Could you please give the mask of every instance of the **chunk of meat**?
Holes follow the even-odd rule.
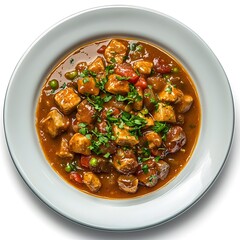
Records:
[[[142,74],[147,74],[148,76],[151,72],[153,65],[153,63],[148,61],[139,61],[135,62],[133,66],[135,71],[137,71]]]
[[[60,158],[72,160],[74,158],[74,154],[70,152],[68,142],[68,140],[64,138],[61,139],[60,148],[58,152],[56,152],[56,155],[60,157]]]
[[[164,180],[167,176],[169,172],[170,168],[170,165],[164,161],[162,160],[158,161],[156,164],[156,168],[158,172],[158,177],[160,180]]]
[[[74,88],[65,88],[57,93],[54,98],[56,103],[62,112],[67,115],[68,114],[69,114],[76,109],[77,105],[80,103],[81,99],[78,95],[73,89]]]
[[[148,146],[150,150],[151,149],[155,148],[160,147],[161,143],[162,143],[162,139],[160,135],[159,137],[159,134],[153,131],[149,131],[144,134],[144,139],[148,142]]]
[[[147,88],[147,89],[144,90],[143,99],[144,104],[145,106],[148,110],[149,111],[151,112],[152,111],[155,109],[155,104],[157,101],[157,99],[152,89]]]
[[[133,104],[133,109],[136,111],[140,111],[142,109],[143,105],[143,92],[142,88],[138,87],[136,87],[136,90],[138,94],[141,98],[141,100],[137,101],[136,100]]]
[[[158,179],[157,170],[153,168],[149,168],[147,172],[145,172],[141,171],[137,176],[138,180],[139,180],[140,184],[145,185],[147,187],[153,187],[158,183]]]
[[[170,73],[171,71],[171,66],[165,63],[165,60],[160,58],[154,58],[153,62],[154,64],[154,68],[156,72],[163,74]]]
[[[76,65],[75,69],[80,72],[81,72],[87,69],[87,63],[85,62],[80,62]]]
[[[113,141],[109,140],[107,144],[102,144],[99,148],[101,153],[104,154],[108,153],[113,154],[116,152],[117,148],[116,143]]]
[[[113,165],[117,171],[122,173],[125,174],[130,174],[135,172],[137,168],[138,164],[136,157],[133,151],[131,150],[127,150],[125,151],[121,149],[118,149],[116,154],[114,155],[113,160]]]
[[[96,85],[96,82],[94,78],[89,76],[87,77],[86,77],[78,79],[77,83],[78,87],[78,92],[82,94],[87,94],[98,95],[100,90]]]
[[[113,133],[116,139],[115,142],[120,146],[133,146],[139,143],[139,141],[135,136],[131,135],[129,131],[125,128],[121,129],[115,125],[113,127]]]
[[[68,117],[65,116],[58,111],[59,110],[53,109],[55,110],[51,110],[46,117],[47,118],[43,118],[40,123],[43,127],[44,131],[45,131],[51,135],[51,137],[55,138],[56,136],[65,131],[68,129],[70,123]]]
[[[158,76],[153,76],[155,77],[148,77],[147,80],[148,85],[151,85],[153,90],[154,91],[158,93],[165,87],[166,83],[164,79]]]
[[[117,182],[120,190],[121,190],[127,193],[136,193],[138,188],[138,180],[135,176],[131,175],[120,175],[118,178]]]
[[[93,173],[91,172],[88,172],[84,173],[83,179],[83,183],[87,184],[86,185],[90,190],[90,191],[95,193],[98,192],[102,185],[99,178]]]
[[[147,123],[146,124],[144,127],[144,129],[154,126],[154,122],[151,116],[143,116],[141,115],[140,117],[146,120]]]
[[[171,105],[167,105],[163,103],[159,103],[158,105],[158,109],[153,113],[153,119],[154,117],[155,121],[170,122],[176,122],[176,118],[174,110],[172,106]]]
[[[96,117],[96,111],[94,107],[85,99],[78,105],[77,110],[76,118],[78,122],[87,123],[87,124],[91,124],[95,121]]]
[[[111,164],[109,160],[102,157],[96,155],[92,155],[90,161],[89,168],[92,172],[97,173],[106,173],[110,172],[111,168]],[[91,159],[94,158],[94,164],[91,164]]]
[[[79,153],[85,155],[90,155],[91,153],[89,146],[91,145],[91,141],[85,136],[79,133],[75,133],[72,137],[69,142],[69,147],[70,151],[77,153]]]
[[[99,74],[97,73],[101,73],[105,71],[105,68],[104,63],[102,57],[98,57],[89,65],[88,70],[89,70],[93,72]]]
[[[174,126],[170,128],[166,136],[165,146],[166,146],[168,152],[170,153],[174,153],[180,150],[186,143],[186,135],[183,129],[179,126]]]
[[[134,84],[135,83],[136,83],[139,78],[138,74],[135,72],[131,65],[132,64],[126,63],[121,64],[117,65],[116,70],[115,68],[115,73],[121,76],[129,78],[128,80],[129,82]]]
[[[169,84],[167,84],[163,90],[164,91],[160,92],[159,97],[161,101],[167,102],[171,102],[176,103],[180,101],[181,101],[182,98],[184,94],[183,93],[181,90]]]
[[[130,91],[129,82],[125,80],[118,80],[117,77],[122,77],[116,74],[113,74],[108,77],[108,81],[105,85],[105,90],[113,94],[118,94],[125,95]]]
[[[189,95],[184,95],[181,100],[178,104],[177,107],[177,111],[180,113],[184,113],[188,111],[191,107],[193,102],[193,98]]]
[[[126,55],[127,51],[127,47],[119,41],[115,40],[111,40],[111,41],[105,50],[104,55],[108,63],[113,63],[114,60],[112,59],[115,59],[116,63],[120,64],[123,63],[123,60]]]
[[[140,169],[137,173],[137,177],[138,177],[140,183],[148,187],[152,187],[156,185],[158,183],[159,179],[162,180],[164,180],[167,176],[169,172],[170,167],[169,164],[164,161],[160,160],[161,161],[156,161],[153,159],[152,159],[145,162],[140,165]]]

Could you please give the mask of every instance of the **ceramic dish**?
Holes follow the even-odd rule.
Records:
[[[234,126],[234,110],[231,90],[226,76],[216,57],[203,41],[191,30],[177,21],[163,14],[150,10],[127,6],[109,6],[80,12],[63,20],[51,28],[36,40],[20,60],[11,78],[6,95],[4,110],[4,123],[6,138],[10,153],[18,171],[27,184],[39,198],[54,210],[72,221],[95,228],[109,230],[127,231],[148,228],[165,222],[175,217],[193,205],[209,188],[219,174],[226,160],[231,144]],[[36,105],[44,79],[49,71],[58,60],[71,50],[89,41],[113,36],[128,36],[146,40],[156,44],[169,52],[182,63],[194,80],[200,99],[202,110],[202,125],[199,140],[191,159],[187,165],[177,177],[163,188],[153,193],[140,198],[124,200],[110,200],[93,197],[79,191],[61,179],[45,159],[39,143],[35,127],[35,117]]]

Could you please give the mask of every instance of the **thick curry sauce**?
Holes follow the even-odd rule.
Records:
[[[80,190],[97,196],[109,198],[130,198],[143,195],[154,191],[160,188],[177,176],[190,159],[199,135],[201,114],[199,98],[191,78],[180,63],[160,48],[144,41],[118,38],[119,39],[107,39],[87,44],[72,52],[53,69],[46,79],[41,91],[36,112],[36,126],[40,143],[46,158],[54,170],[66,181]]]

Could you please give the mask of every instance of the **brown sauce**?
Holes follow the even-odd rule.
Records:
[[[107,61],[103,47],[103,53],[99,50],[102,46],[108,47],[113,39],[107,39],[87,44],[71,53],[53,69],[46,79],[41,91],[36,112],[36,128],[41,146],[47,160],[54,170],[66,181],[80,190],[100,197],[113,198],[130,198],[143,195],[154,191],[160,188],[177,176],[186,165],[190,159],[199,135],[201,114],[200,103],[196,89],[190,76],[179,62],[160,48],[149,43],[132,39],[117,39],[117,41],[126,47],[126,52],[123,56],[122,62],[118,58],[118,52],[113,52],[113,59]],[[134,89],[140,88],[143,93],[142,100],[150,94],[145,89],[149,89],[155,94],[155,109],[149,109],[143,104],[140,110],[131,109],[128,113],[133,117],[134,121],[138,121],[137,116],[150,117],[153,121],[155,126],[145,127],[143,122],[139,131],[136,136],[138,144],[128,143],[128,137],[126,145],[116,144],[116,139],[112,140],[116,151],[110,154],[91,152],[88,161],[94,158],[98,161],[91,160],[92,167],[87,167],[81,162],[81,158],[87,155],[78,153],[74,147],[69,145],[71,139],[81,128],[76,117],[78,106],[82,101],[86,100],[94,110],[96,119],[91,123],[82,123],[81,136],[89,136],[92,146],[94,128],[98,133],[103,129],[96,128],[97,124],[107,119],[101,115],[105,108],[108,110],[112,107],[118,110],[115,116],[110,110],[109,116],[114,117],[120,122],[107,122],[112,126],[121,124],[125,128],[126,122],[122,121],[124,109],[115,107],[117,94],[126,97],[128,93],[112,93],[109,89],[105,92],[101,91],[96,96],[103,98],[107,95],[113,97],[110,101],[103,103],[101,111],[96,110],[94,105],[89,103],[88,99],[96,99],[87,93],[79,93],[78,81],[85,81],[80,79],[85,78],[87,84],[91,76],[96,83],[105,77],[109,79],[109,75],[116,74],[116,68],[127,62],[138,76],[137,82],[131,83]],[[65,114],[55,99],[56,94],[70,87],[80,97],[80,101],[69,113]],[[113,163],[113,159],[119,149],[133,153],[138,166],[133,170],[118,170]],[[57,135],[53,137],[49,132],[48,125],[48,113],[55,109],[62,116],[68,117],[67,127],[58,131]],[[65,74],[74,71],[78,63],[85,62],[88,69],[98,56],[104,64],[104,70],[99,72],[86,72],[81,77],[82,69],[77,71],[77,75],[73,80],[67,79]],[[131,175],[138,181],[136,193],[129,193],[119,188],[118,179],[120,175],[125,177]],[[176,120],[172,122],[167,121],[161,121],[155,113],[160,103],[172,107]],[[97,190],[91,191],[83,176],[87,172],[93,173],[101,181],[101,187]],[[150,143],[146,139],[146,133],[157,132],[161,139],[161,146],[154,145],[154,138],[150,138]],[[63,137],[66,141],[68,150],[72,157],[59,156],[60,147]],[[96,172],[93,167],[100,164],[98,157],[103,158],[109,169],[105,172]],[[164,179],[160,179],[161,170],[155,164],[160,161],[167,164],[168,172]],[[151,73],[146,73],[144,69],[135,67],[138,61],[150,62]],[[179,127],[184,133],[178,143],[172,139],[180,135],[170,136],[170,129],[175,130]],[[178,109],[184,108],[183,98],[190,95],[191,105],[190,109],[184,112]],[[180,90],[179,99],[171,101],[166,100],[168,94],[175,95],[174,90]],[[156,121],[166,125],[165,132],[155,130]],[[150,83],[156,83],[158,78],[164,85],[155,90]],[[153,170],[153,174],[144,183],[139,180]],[[49,84],[53,79],[57,80],[57,87],[52,88]],[[109,64],[113,66],[110,73],[106,76],[106,68]],[[151,187],[145,184],[157,180],[156,185]],[[129,99],[119,103],[132,106]],[[178,144],[178,149],[174,152],[171,144]],[[118,81],[130,82],[129,76]],[[148,113],[144,115],[138,115],[144,108]],[[70,177],[72,173],[78,174],[79,178]],[[143,148],[147,151],[146,156],[141,152]],[[140,83],[140,78],[146,80]],[[98,136],[95,142],[100,141]],[[153,81],[148,79],[153,76]],[[79,113],[89,114],[83,111]],[[149,148],[152,142],[153,147]],[[124,74],[119,76],[124,78]]]

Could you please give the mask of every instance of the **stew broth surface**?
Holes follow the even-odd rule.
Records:
[[[182,65],[169,54],[160,48],[147,42],[141,40],[121,38],[96,41],[80,47],[71,53],[54,68],[45,80],[39,99],[36,112],[36,128],[41,146],[46,158],[55,171],[66,181],[80,190],[100,197],[113,198],[130,198],[143,195],[154,191],[160,188],[177,176],[186,165],[190,159],[199,135],[201,114],[200,103],[193,81]],[[86,93],[91,87],[86,85],[93,79],[95,86],[105,78],[109,81],[117,71],[118,78],[113,80],[119,85],[118,81],[132,86],[133,91],[137,90],[140,101],[121,100],[120,96],[125,97],[129,94],[122,92],[113,93],[112,91],[120,91],[118,85],[112,90],[105,84],[104,88],[97,94]],[[72,110],[65,110],[59,105],[70,100],[62,99],[57,103],[56,98],[57,94],[67,89],[71,89],[81,99]],[[125,140],[127,144],[117,143],[123,129],[129,131],[132,127],[127,126],[123,119],[123,111],[127,117],[131,116],[137,124],[142,121],[140,130],[130,134]],[[99,149],[94,145],[100,138],[105,136],[106,128],[100,126],[102,121],[111,126],[112,139],[108,136],[105,152],[96,153]],[[77,143],[82,144],[81,138],[87,138],[95,148],[88,154],[79,153],[80,146],[74,147]],[[159,105],[164,105],[163,111],[170,106],[173,110],[175,120],[171,117],[162,121],[156,113],[160,109]],[[94,111],[92,122],[80,122],[75,114],[80,114],[79,118],[81,119],[92,114],[92,111],[81,110],[79,106],[84,100]],[[54,111],[65,121],[62,127],[56,126],[52,129],[54,114],[50,116],[49,112]],[[96,109],[96,95],[107,101],[103,103],[101,110]],[[95,59],[101,59],[105,69],[99,72],[95,64]],[[125,158],[132,158],[128,169],[124,169]],[[150,118],[154,125],[147,127],[145,118]],[[126,75],[126,65],[131,66],[130,77]],[[134,103],[143,101],[142,106],[134,108]],[[163,128],[162,132],[155,129],[159,122]],[[128,142],[133,135],[137,144]],[[78,143],[74,142],[74,136],[80,136]],[[116,152],[125,155],[119,160]],[[119,54],[118,47],[124,45],[123,49]],[[112,132],[116,125],[118,133]],[[153,93],[154,98],[146,99]],[[65,148],[60,147],[65,140]],[[175,99],[168,99],[168,94]],[[113,143],[113,147],[109,146],[109,142]],[[87,177],[86,173],[94,174]],[[90,67],[94,71],[89,71]],[[103,169],[98,169],[102,165]],[[112,54],[112,58],[108,58]]]

